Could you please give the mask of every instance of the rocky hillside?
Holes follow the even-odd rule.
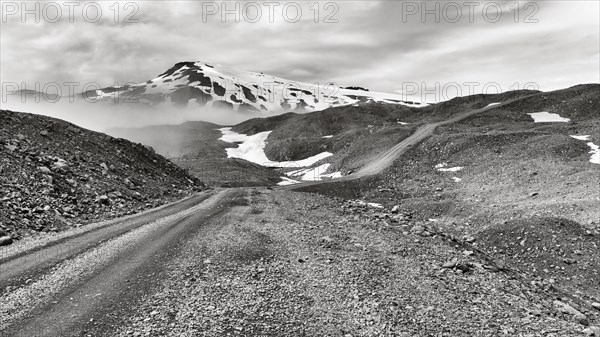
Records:
[[[451,223],[454,219],[468,219],[471,223],[500,224],[508,220],[533,216],[566,217],[593,227],[600,223],[597,210],[600,165],[592,161],[594,149],[589,144],[600,144],[600,85],[585,85],[548,93],[537,93],[522,100],[472,116],[460,122],[438,127],[433,135],[408,151],[382,174],[332,188],[331,184],[324,189],[349,198],[365,198],[385,204],[393,200],[399,200],[426,219],[446,215]],[[529,113],[543,111],[557,114],[570,122],[536,123]],[[487,99],[476,106],[494,103]],[[586,142],[573,137],[588,136]]]
[[[563,297],[571,297],[580,302],[582,307],[596,314],[591,303],[600,303],[599,281],[600,269],[600,217],[598,212],[600,179],[600,162],[594,159],[592,144],[600,144],[600,85],[585,85],[548,93],[536,93],[516,102],[488,110],[459,122],[438,127],[432,136],[410,149],[380,174],[349,182],[339,182],[303,189],[309,191],[378,203],[386,207],[397,205],[436,231],[457,237],[472,238],[474,247],[519,273],[525,282],[540,288],[559,289]],[[560,118],[560,122],[535,122],[530,113],[547,112]],[[475,105],[484,106],[495,102],[487,99]]]
[[[368,163],[371,159],[407,137],[423,124],[444,121],[462,112],[498,103],[520,99],[499,109],[494,109],[441,129],[453,134],[454,145],[474,150],[480,138],[492,139],[492,135],[499,137],[519,138],[519,132],[535,130],[531,135],[540,135],[538,131],[543,132],[549,137],[562,137],[562,140],[551,140],[547,143],[531,141],[529,149],[515,149],[515,152],[530,153],[534,156],[546,153],[548,143],[551,151],[563,151],[563,155],[580,156],[584,159],[588,148],[585,142],[576,143],[569,135],[593,135],[597,133],[600,84],[587,84],[556,91],[544,92],[526,90],[514,91],[498,94],[482,94],[456,98],[448,101],[419,108],[381,103],[369,103],[337,107],[306,114],[289,114],[273,117],[252,119],[234,126],[233,130],[246,135],[272,130],[266,141],[265,152],[269,159],[295,161],[326,151],[334,154],[323,161],[331,164],[329,172],[339,171],[345,175]],[[527,113],[546,112],[570,119],[571,123],[534,123],[534,119]],[[495,135],[501,132],[515,133],[507,136]],[[577,150],[570,151],[571,146]]]
[[[5,244],[12,240],[38,232],[55,232],[65,228],[85,224],[89,222],[131,214],[181,198],[204,188],[204,184],[148,147],[87,130],[57,119],[24,113],[2,110],[0,114],[0,236]]]

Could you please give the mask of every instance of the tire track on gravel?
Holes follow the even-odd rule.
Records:
[[[64,336],[101,335],[117,326],[149,291],[161,282],[165,268],[179,251],[183,242],[205,227],[211,220],[224,214],[241,201],[244,195],[244,190],[223,190],[208,199],[204,198],[195,199],[196,205],[187,204],[190,208],[162,218],[110,240],[104,242],[71,259],[66,259],[37,281],[21,285],[22,287],[3,295],[3,308],[1,312],[4,322],[0,323],[1,336]]]
[[[133,216],[106,222],[96,227],[94,225],[72,234],[64,234],[56,239],[51,239],[45,242],[41,242],[37,245],[29,249],[11,252],[10,249],[19,249],[18,246],[4,248],[0,257],[0,293],[7,287],[18,285],[43,273],[60,262],[94,248],[108,240],[128,232],[153,221],[182,211],[205,200],[211,196],[212,192],[205,192],[180,201]]]
[[[529,97],[534,95],[528,95],[503,102],[499,104],[478,109],[470,110],[463,112],[452,118],[445,121],[426,124],[420,127],[410,136],[386,151],[375,158],[368,164],[364,166],[356,172],[350,175],[334,179],[319,181],[304,182],[297,184],[274,187],[274,189],[283,190],[293,190],[311,186],[355,180],[380,173],[388,167],[392,165],[394,161],[411,148],[433,134],[438,126],[442,126],[460,121],[477,114],[504,106]]]

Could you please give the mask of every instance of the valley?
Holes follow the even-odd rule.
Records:
[[[2,225],[13,241],[0,249],[2,335],[76,336],[83,335],[145,336],[245,335],[422,336],[594,336],[600,334],[600,262],[599,174],[594,147],[598,140],[599,85],[585,85],[554,92],[522,92],[464,97],[420,108],[371,102],[302,114],[289,113],[228,126],[202,122],[107,130],[116,139],[44,117],[4,111],[5,125],[19,125],[19,132],[4,128],[4,165],[18,161],[24,177],[46,174],[45,184],[29,185],[37,180],[15,180],[19,175],[3,175],[3,186],[21,189],[21,194],[5,192]],[[146,184],[116,184],[111,179],[124,169],[137,169],[130,179],[146,180]],[[88,184],[74,184],[60,195],[60,179],[72,177]],[[94,149],[84,141],[72,140],[71,132],[97,138]],[[122,154],[136,153],[146,159],[126,162]],[[142,205],[133,201],[137,192],[149,199]],[[86,198],[101,206],[84,208]],[[541,110],[550,121],[534,119]],[[68,200],[76,213],[61,206]],[[148,170],[139,164],[161,165]],[[122,144],[118,151],[106,144]],[[48,189],[35,194],[38,185]],[[95,151],[96,156],[85,156],[86,151]],[[157,194],[152,188],[173,194]]]
[[[560,295],[593,323],[598,315],[590,304],[562,292],[548,283],[529,283],[510,265],[492,259],[470,240],[464,242],[433,231],[429,234],[417,231],[419,225],[409,213],[379,209],[328,197],[284,191],[239,189],[203,192],[199,197],[185,201],[189,206],[149,216],[146,224],[123,235],[110,237],[71,258],[68,254],[52,260],[53,254],[37,254],[36,262],[52,264],[53,268],[19,267],[27,281],[18,287],[12,286],[3,289],[3,321],[0,329],[7,335],[56,335],[107,334],[120,336],[141,335],[186,335],[207,334],[260,335],[264,334],[407,335],[438,333],[450,336],[540,334],[554,336],[580,335],[583,327],[573,315],[559,311],[555,298]],[[16,248],[12,251],[3,251],[3,262],[27,259],[29,253]],[[55,243],[40,241],[30,243],[29,251],[51,247]],[[79,239],[66,232],[61,244]],[[105,228],[118,227],[134,219],[116,222]],[[88,233],[94,237],[101,229],[92,229]],[[27,275],[30,268],[39,272]]]
[[[600,1],[378,1],[139,1],[6,1],[0,3],[0,337],[591,337],[600,336]]]

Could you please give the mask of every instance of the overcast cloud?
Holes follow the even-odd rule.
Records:
[[[263,16],[255,23],[248,22],[242,15],[238,24],[233,15],[228,15],[224,24],[218,12],[203,19],[203,13],[222,2],[180,1],[129,2],[140,8],[133,17],[138,23],[124,23],[125,16],[137,7],[125,7],[126,1],[119,3],[120,13],[115,23],[114,1],[102,1],[102,19],[95,23],[86,22],[80,6],[75,8],[72,23],[68,10],[61,1],[53,2],[64,6],[60,21],[52,24],[43,18],[36,24],[33,14],[21,19],[21,2],[2,1],[1,52],[1,82],[34,83],[95,82],[105,86],[121,83],[145,81],[155,77],[179,61],[199,60],[306,82],[334,82],[340,85],[360,85],[376,91],[399,92],[407,82],[425,83],[430,88],[437,83],[496,82],[505,90],[514,89],[514,84],[536,83],[542,90],[558,89],[581,83],[600,82],[599,1],[572,1],[520,2],[518,23],[515,23],[515,1],[478,2],[474,7],[474,22],[470,22],[470,13],[464,2],[453,2],[462,6],[462,17],[455,24],[456,6],[441,1],[442,15],[438,24],[431,13],[423,23],[420,13],[407,15],[423,2],[393,1],[319,1],[320,13],[315,24],[315,12],[309,8],[315,2],[297,2],[303,7],[301,19],[294,23],[287,22],[282,14],[283,3],[274,9],[274,22],[269,22],[269,8],[259,1]],[[502,6],[502,18],[497,22],[488,22],[495,17],[496,3]],[[326,15],[337,9],[333,18],[338,23],[325,23]],[[296,18],[295,9],[289,6],[288,19]],[[47,7],[48,18],[56,17],[52,7]],[[489,16],[486,21],[482,14],[486,3]],[[248,7],[248,19],[254,18],[253,8]],[[524,23],[531,14],[536,23]],[[95,15],[93,8],[87,11],[92,20]],[[227,7],[234,8],[235,2],[228,2]],[[35,3],[27,2],[31,9]],[[428,1],[429,9],[435,5]]]

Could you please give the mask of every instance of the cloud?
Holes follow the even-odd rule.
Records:
[[[434,15],[410,14],[416,4],[420,12],[422,2],[400,1],[360,1],[338,2],[326,9],[325,2],[319,2],[318,16],[312,2],[299,2],[303,13],[298,22],[290,23],[295,7],[283,1],[274,11],[272,24],[268,18],[268,8],[261,5],[263,17],[255,23],[248,23],[242,12],[239,24],[230,13],[222,23],[220,13],[203,18],[203,7],[213,2],[185,1],[147,1],[134,3],[137,7],[125,8],[122,2],[117,20],[109,2],[101,2],[103,16],[99,22],[91,23],[76,10],[72,22],[65,20],[56,23],[23,21],[19,16],[9,16],[1,28],[1,81],[21,83],[76,81],[82,83],[94,82],[103,85],[143,81],[154,77],[178,62],[186,60],[201,60],[242,69],[267,73],[297,81],[318,82],[335,82],[341,85],[359,85],[373,90],[390,92],[401,88],[405,81],[427,84],[476,81],[480,82],[495,81],[507,88],[514,82],[536,82],[546,91],[585,82],[600,82],[598,60],[600,49],[598,2],[588,1],[521,2],[517,8],[512,1],[479,2],[470,21],[468,8],[462,3],[460,8],[440,2],[439,23]],[[125,15],[134,13],[138,23],[124,23]],[[539,23],[523,23],[527,16],[536,19]],[[501,20],[494,22],[488,19],[501,12]],[[449,22],[460,13],[462,18],[455,23]],[[338,23],[323,23],[327,16]],[[427,9],[434,8],[435,2],[426,2]],[[235,8],[233,2],[227,2],[228,9]],[[243,9],[246,3],[239,2],[238,6]],[[497,3],[502,11],[497,13]]]

